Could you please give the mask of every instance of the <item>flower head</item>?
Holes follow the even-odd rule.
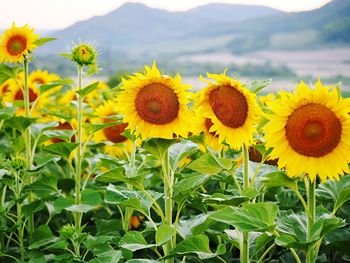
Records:
[[[82,43],[78,45],[74,47],[73,47],[72,51],[71,56],[72,61],[76,62],[78,65],[83,66],[88,66],[92,65],[96,63],[96,59],[97,55],[95,48],[91,45],[84,43]]]
[[[141,135],[143,139],[155,137],[172,139],[174,135],[187,136],[189,130],[191,119],[191,113],[187,107],[190,95],[187,91],[190,87],[181,83],[181,78],[179,74],[174,78],[166,75],[162,75],[154,63],[152,68],[145,66],[146,72],[143,74],[137,73],[127,79],[122,79],[122,85],[124,89],[117,98],[117,108],[119,113],[124,116],[124,122],[128,123],[128,127],[131,131],[135,131],[136,135]]]
[[[311,181],[314,181],[317,174],[323,182],[328,178],[332,179],[337,178],[345,172],[349,172],[348,164],[349,160],[350,142],[350,120],[349,116],[350,108],[347,101],[339,97],[337,90],[322,86],[322,82],[318,81],[315,90],[310,88],[303,82],[298,85],[295,93],[291,93],[281,92],[278,99],[269,103],[268,104],[272,113],[267,116],[270,121],[264,128],[265,132],[266,146],[273,148],[270,158],[279,158],[278,163],[279,168],[285,168],[288,176],[295,177],[305,174],[310,177]]]
[[[239,149],[243,142],[247,144],[252,141],[256,123],[259,119],[260,109],[257,103],[255,95],[245,88],[242,85],[238,80],[230,78],[224,73],[222,74],[208,74],[208,77],[214,80],[216,82],[205,80],[209,85],[199,93],[198,98],[195,105],[197,114],[209,120],[207,122],[207,127],[209,127],[209,132],[214,133],[218,137],[218,141],[223,143],[224,139],[232,148]]]
[[[24,56],[34,50],[38,46],[34,43],[38,40],[39,36],[40,35],[34,34],[34,29],[27,25],[20,27],[16,27],[15,23],[13,23],[11,28],[4,31],[3,35],[0,39],[0,61],[12,63],[20,63],[24,60]]]

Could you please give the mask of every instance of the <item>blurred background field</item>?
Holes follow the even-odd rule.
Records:
[[[297,81],[302,79],[307,82],[314,82],[319,77],[326,83],[335,83],[342,81],[344,92],[350,92],[350,0],[333,0],[316,9],[299,12],[286,12],[265,6],[211,3],[184,11],[172,12],[161,9],[152,8],[140,3],[125,3],[118,8],[104,15],[77,22],[67,28],[40,32],[44,36],[57,37],[57,40],[36,51],[37,60],[32,63],[33,68],[47,69],[63,76],[71,76],[75,74],[75,68],[62,57],[53,54],[64,52],[72,46],[72,42],[91,41],[100,50],[99,63],[103,69],[97,78],[108,81],[112,85],[116,85],[121,74],[142,70],[143,64],[151,64],[155,59],[162,70],[172,74],[179,73],[184,76],[185,82],[191,83],[196,90],[206,85],[198,79],[199,75],[208,72],[220,73],[227,67],[232,74],[243,80],[262,79],[273,79],[268,90],[292,89]]]

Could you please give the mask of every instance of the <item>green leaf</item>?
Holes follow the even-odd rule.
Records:
[[[69,59],[70,61],[72,58],[72,57],[70,53],[58,53],[58,55]]]
[[[81,204],[79,205],[72,205],[66,208],[65,209],[72,212],[78,212],[85,213],[95,208],[97,206],[93,205],[85,204]]]
[[[39,90],[40,90],[40,94],[44,94],[43,93],[48,91],[56,87],[61,86],[72,86],[74,84],[73,80],[69,79],[60,79],[62,80],[57,80],[52,82],[48,84],[46,84],[40,85]]]
[[[122,182],[126,182],[129,183],[128,179],[125,175],[125,170],[123,167],[120,167],[116,168],[100,174],[95,177],[95,180],[98,181],[108,183]]]
[[[7,119],[11,117],[15,114],[16,110],[16,108],[12,107],[5,107],[7,108],[0,109],[0,117],[1,121],[3,119]]]
[[[201,260],[206,259],[213,258],[225,252],[220,246],[216,253],[214,253],[210,250],[209,243],[209,238],[205,235],[198,235],[196,236],[192,236],[188,237],[179,243],[171,253],[170,251],[170,255],[163,258],[168,258],[187,255],[192,254],[196,254]]]
[[[187,192],[193,189],[198,187],[207,181],[210,177],[210,176],[206,174],[204,175],[201,174],[197,175],[192,175],[185,178],[176,183],[173,187],[174,194],[175,196],[181,193]]]
[[[61,156],[62,157],[66,159],[68,159],[71,153],[78,145],[77,143],[61,142],[57,143],[54,143],[42,148],[45,151],[52,154]]]
[[[275,219],[277,215],[278,210],[278,206],[274,203],[257,203],[253,204],[246,204],[241,208],[227,207],[214,213],[210,216],[210,219],[232,225],[236,228],[242,231],[247,231],[264,232],[266,231],[273,232],[275,228]]]
[[[28,217],[33,214],[39,211],[40,211],[45,208],[45,204],[43,200],[37,200],[29,204],[25,205],[24,204],[22,208],[23,212],[23,215],[27,217]]]
[[[33,123],[33,119],[28,118],[21,116],[13,116],[7,119],[6,120],[6,125],[7,125],[15,129],[16,129],[23,134],[28,127]]]
[[[181,161],[188,156],[196,152],[199,148],[197,144],[192,142],[192,141],[187,140],[183,140],[170,146],[168,150],[169,159],[169,163],[172,170],[175,171]]]
[[[192,236],[193,234],[193,229],[205,223],[210,215],[211,213],[210,211],[209,213],[201,214],[199,214],[189,219],[185,220],[180,220],[178,225],[177,230],[178,234],[184,239],[189,236]]]
[[[317,195],[325,199],[329,199],[333,200],[334,204],[334,212],[338,211],[339,208],[346,202],[350,200],[350,177],[348,176],[342,176],[339,180],[339,181],[336,180],[332,181],[328,180],[325,184],[320,184],[317,190],[316,191]]]
[[[279,246],[287,248],[295,248],[303,250],[305,250],[307,249],[307,245],[303,243],[301,243],[296,239],[292,236],[284,234],[282,234],[275,238],[275,243]]]
[[[102,69],[98,68],[97,64],[92,64],[88,66],[87,75],[88,77],[100,71]]]
[[[267,174],[260,178],[260,180],[265,186],[270,187],[277,187],[281,186],[286,187],[292,189],[296,191],[298,189],[297,180],[289,178],[285,173],[286,172],[279,171],[275,171],[277,172],[274,172]]]
[[[44,45],[44,44],[54,40],[56,40],[56,38],[40,38],[34,42],[34,46],[35,45],[38,47]]]
[[[148,244],[140,232],[136,231],[130,231],[126,233],[119,242],[119,246],[126,249],[134,252],[135,251],[139,250],[156,246],[155,244]]]
[[[5,64],[0,64],[0,85],[4,83],[6,80],[11,79],[16,79],[17,75],[21,70],[20,66],[11,67]]]
[[[90,189],[86,189],[82,191],[81,195],[81,200],[82,204],[88,204],[86,205],[96,206],[100,204],[101,204],[102,200],[100,194],[96,190]]]
[[[76,91],[76,93],[80,95],[82,97],[84,97],[90,93],[98,87],[99,83],[100,82],[96,82],[92,84],[91,84],[88,86],[80,90]]]
[[[60,239],[58,237],[54,236],[50,229],[47,225],[42,225],[38,227],[37,227],[33,233],[30,238],[30,244],[29,248],[30,250],[39,248],[55,242]]]
[[[124,189],[120,190],[114,186],[110,184],[106,190],[104,202],[112,204],[120,205],[132,208],[148,216],[149,216],[151,207],[153,203],[145,194],[139,191],[125,190]],[[164,194],[149,190],[147,192],[152,196],[154,200],[158,200]]]
[[[56,122],[50,122],[46,123],[33,123],[30,128],[31,132],[32,135],[36,138],[41,135],[44,131],[51,129],[57,126],[59,124]]]
[[[145,259],[144,258],[140,259],[131,259],[125,262],[128,263],[161,263],[161,261],[153,260],[149,259]]]
[[[256,94],[260,91],[266,87],[271,83],[272,79],[267,79],[269,80],[257,80],[253,81],[250,85],[250,90],[251,90]]]
[[[149,152],[156,158],[159,160],[164,160],[164,159],[169,147],[178,141],[177,139],[165,139],[157,138],[153,138],[144,142],[144,148]]]
[[[67,142],[71,142],[71,139],[75,132],[74,130],[50,130],[48,131],[44,131],[42,136],[40,137],[39,144],[51,139],[59,139],[63,140]]]
[[[258,196],[258,192],[254,190],[254,194],[251,192],[246,195],[244,194],[246,193],[242,193],[242,195],[236,196],[231,195],[227,195],[220,193],[215,193],[211,195],[206,194],[202,194],[200,195],[204,203],[208,204],[225,205],[233,206],[237,206]]]
[[[222,171],[224,167],[210,154],[204,154],[199,158],[195,160],[186,167],[190,169],[203,174],[214,175],[215,175]]]
[[[26,186],[23,190],[25,192],[33,192],[37,197],[42,198],[46,198],[53,195],[57,193],[58,189],[57,188],[57,180],[58,180],[56,176],[45,176],[36,181],[31,184]]]
[[[171,226],[167,225],[161,225],[161,226],[157,228],[156,235],[155,239],[156,241],[157,246],[159,246],[165,243],[171,239],[173,235],[174,231],[174,230]]]
[[[73,198],[59,197],[54,202],[54,207],[56,212],[59,213],[64,209],[69,207],[73,205],[74,205],[74,200]]]

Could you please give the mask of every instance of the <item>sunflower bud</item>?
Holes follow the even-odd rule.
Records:
[[[72,51],[71,57],[72,61],[76,62],[78,65],[83,66],[87,66],[92,65],[96,63],[96,53],[95,49],[91,45],[83,43],[74,47]]]

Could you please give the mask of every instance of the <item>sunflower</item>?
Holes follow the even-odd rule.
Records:
[[[124,151],[131,152],[132,148],[132,142],[126,137],[122,135],[128,125],[127,123],[122,123],[107,127],[98,131],[94,133],[93,140],[98,143],[103,141],[108,142],[114,145],[106,144],[105,147],[105,152],[111,155],[120,157],[124,155]],[[97,117],[92,119],[92,123],[107,123],[114,122],[116,121],[109,117],[117,114],[116,109],[116,103],[111,101],[106,101],[103,105],[99,106],[96,110],[96,115]]]
[[[11,29],[5,30],[3,35],[0,40],[0,52],[1,56],[0,60],[3,60],[4,62],[15,63],[23,61],[25,55],[34,50],[38,46],[34,43],[38,40],[38,34],[34,34],[34,29],[26,25],[22,27],[16,27],[15,23],[13,23]]]
[[[13,79],[9,79],[7,80],[0,85],[0,96],[3,98],[7,92],[8,92],[10,87],[12,86],[10,85],[15,85],[15,81]]]
[[[31,72],[29,76],[29,80],[33,83],[40,85],[47,84],[51,82],[56,81],[60,79],[58,75],[54,74],[50,74],[47,70],[38,70]]]
[[[264,128],[265,132],[266,146],[273,148],[270,158],[279,158],[278,163],[279,168],[285,168],[288,176],[295,177],[307,174],[313,182],[318,174],[323,183],[328,178],[332,179],[349,172],[348,166],[350,146],[350,120],[348,115],[350,108],[347,100],[339,97],[337,90],[329,86],[323,87],[321,82],[317,81],[315,90],[310,88],[302,81],[297,87],[295,93],[291,93],[281,92],[278,99],[269,103],[269,106],[272,113],[266,116],[270,121]]]
[[[193,130],[194,134],[199,134],[203,132],[204,134],[204,143],[212,149],[218,152],[222,150],[224,146],[219,139],[219,137],[216,133],[215,131],[210,131],[213,124],[213,122],[209,118],[197,116],[194,120],[194,126],[192,130]]]
[[[179,74],[174,78],[161,74],[154,63],[152,68],[145,66],[145,74],[137,73],[131,76],[127,79],[122,78],[122,85],[124,89],[117,98],[118,104],[118,112],[124,116],[124,122],[129,123],[128,128],[136,133],[136,135],[141,135],[143,139],[154,137],[163,138],[171,138],[178,135],[183,136],[187,136],[192,116],[187,106],[190,95],[187,91],[190,87],[189,85],[181,84],[181,78]]]
[[[24,100],[24,96],[23,85],[15,82],[12,82],[8,87],[5,95],[4,96],[4,101],[12,103],[16,101],[22,101]],[[29,102],[32,103],[38,99],[39,95],[39,91],[34,83],[28,82],[29,98]]]
[[[215,132],[220,142],[225,140],[233,149],[239,149],[242,145],[242,143],[249,144],[253,139],[253,134],[255,130],[255,124],[259,119],[260,109],[257,103],[255,95],[245,88],[242,85],[238,80],[227,77],[226,71],[222,74],[207,74],[208,78],[215,80],[216,84],[204,79],[209,85],[209,86],[199,92],[196,104],[197,111],[200,116],[208,119],[209,132]]]

